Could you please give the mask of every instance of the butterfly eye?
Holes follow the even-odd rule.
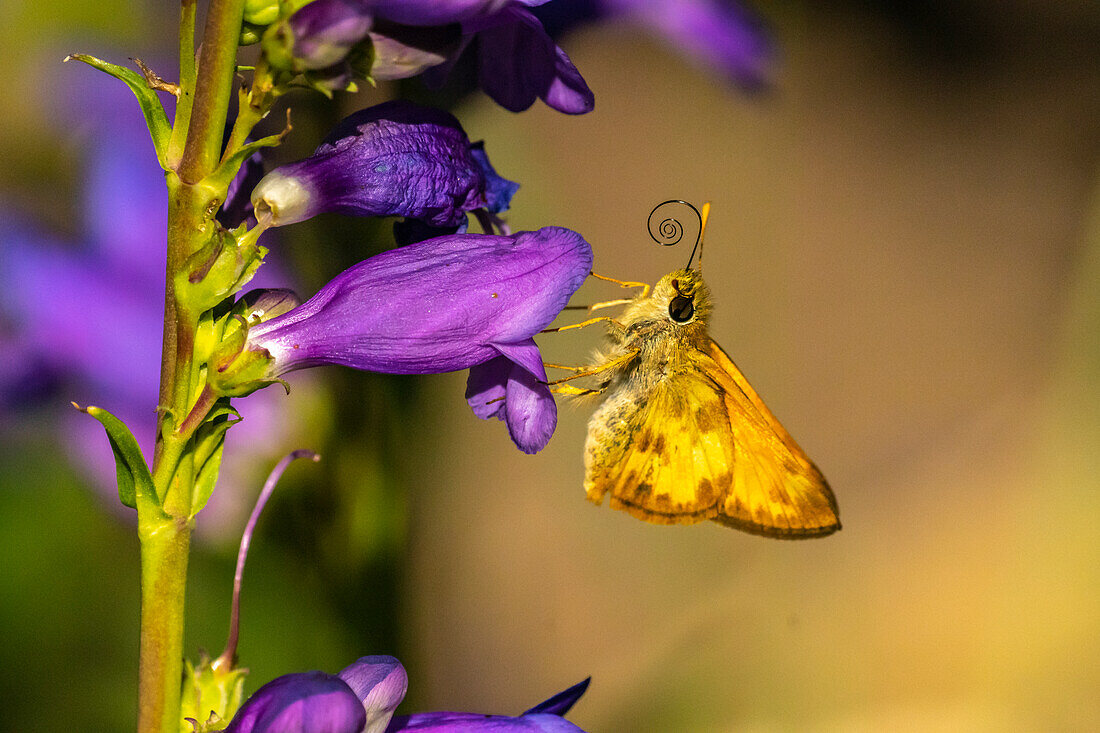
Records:
[[[692,300],[683,296],[679,296],[672,299],[669,305],[669,314],[672,320],[678,323],[685,323],[693,318],[695,310]]]

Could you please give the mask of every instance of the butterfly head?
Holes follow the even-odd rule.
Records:
[[[660,279],[651,292],[646,297],[635,300],[623,315],[626,324],[638,328],[666,330],[705,325],[711,309],[710,290],[696,270],[682,269],[669,274]]]

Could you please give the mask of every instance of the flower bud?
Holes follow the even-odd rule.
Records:
[[[245,0],[243,12],[243,18],[244,22],[260,26],[268,25],[274,22],[279,18],[280,6],[279,0]]]
[[[362,5],[348,0],[315,0],[294,13],[289,19],[287,27],[290,45],[290,53],[301,69],[315,70],[328,68],[344,60],[352,49],[365,39],[372,23],[372,16]]]
[[[455,227],[465,220],[467,211],[489,207],[495,214],[507,208],[518,185],[497,175],[480,147],[472,145],[457,120],[446,112],[397,100],[362,110],[344,120],[310,158],[277,168],[264,177],[253,191],[251,197],[258,219],[267,216],[274,226],[299,222],[324,211],[363,216],[402,216],[420,219],[435,227]]]

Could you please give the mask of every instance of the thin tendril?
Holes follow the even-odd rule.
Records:
[[[320,461],[320,455],[308,449],[300,449],[292,452],[283,458],[271,472],[262,489],[247,523],[242,537],[238,553],[234,581],[231,607],[230,628],[225,650],[212,665],[216,669],[223,666],[231,668],[234,663],[239,633],[240,596],[244,566],[253,533],[260,515],[280,478],[290,463],[299,458],[308,458],[314,462]]]

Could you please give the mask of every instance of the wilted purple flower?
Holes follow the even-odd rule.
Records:
[[[583,694],[589,685],[586,680],[556,695],[519,716],[488,715],[451,712],[423,713],[393,717],[393,712],[403,699],[407,688],[407,674],[397,658],[381,655],[362,657],[337,675],[315,672],[286,675],[264,685],[244,704],[225,730],[229,733],[395,733],[401,731],[428,731],[437,733],[526,731],[530,733],[584,733],[563,717]]]
[[[540,22],[525,6],[539,5],[541,2],[467,2],[437,3],[430,0],[376,0],[375,5],[378,17],[409,25],[433,25],[440,22],[461,23],[462,42],[447,63],[427,70],[425,78],[430,86],[441,86],[456,60],[471,43],[476,45],[479,84],[494,101],[512,112],[524,111],[540,98],[550,107],[568,114],[583,114],[594,109],[594,95],[568,56],[548,35]]]
[[[269,216],[272,225],[283,225],[301,221],[324,211],[363,216],[403,216],[419,219],[434,227],[457,227],[471,210],[486,208],[495,213],[505,210],[519,185],[497,175],[480,144],[472,144],[456,119],[447,112],[402,101],[393,101],[358,111],[341,122],[309,158],[277,168],[262,179],[251,195],[258,216]]]
[[[290,312],[254,326],[249,332],[246,355],[266,352],[271,358],[266,377],[273,378],[297,369],[331,363],[385,373],[414,374],[446,372],[471,368],[471,403],[479,417],[503,416],[515,443],[526,452],[535,452],[544,447],[556,424],[556,407],[548,389],[542,358],[532,337],[551,323],[591,270],[592,249],[579,234],[564,228],[548,227],[511,236],[464,234],[434,238],[379,254],[341,273],[310,300]],[[488,404],[475,404],[480,394]]]
[[[635,24],[645,28],[681,51],[744,86],[754,88],[767,83],[775,58],[775,47],[761,20],[737,0],[556,0],[533,11],[554,38],[570,28],[588,22],[611,21]]]
[[[92,70],[76,75],[83,93],[56,97],[81,99],[80,111],[59,110],[59,115],[75,120],[69,127],[80,139],[83,202],[76,208],[82,238],[75,243],[47,233],[43,224],[6,212],[0,213],[0,277],[6,285],[0,313],[4,352],[0,381],[0,420],[11,425],[25,409],[40,408],[35,424],[58,433],[66,454],[118,508],[114,459],[101,425],[70,408],[70,399],[103,406],[128,424],[149,458],[155,433],[164,292],[167,204],[164,174],[156,162],[141,115],[127,87]],[[246,420],[229,431],[222,467],[222,490],[213,495],[211,517],[198,526],[208,537],[236,524],[242,489],[255,483],[256,465],[283,451],[294,425],[278,417],[287,405],[279,395],[257,395],[244,410]],[[286,282],[274,264],[263,268],[253,284]],[[294,399],[308,399],[310,390],[299,390]]]
[[[572,115],[591,111],[595,97],[565,52],[558,47],[526,7],[540,5],[547,0],[315,0],[291,17],[294,39],[294,52],[310,69],[340,62],[369,32],[374,54],[371,74],[380,79],[402,79],[427,72],[430,85],[442,85],[455,61],[471,43],[477,43],[478,81],[489,96],[511,112],[526,110],[540,97],[552,108]],[[342,32],[355,27],[356,33]]]

